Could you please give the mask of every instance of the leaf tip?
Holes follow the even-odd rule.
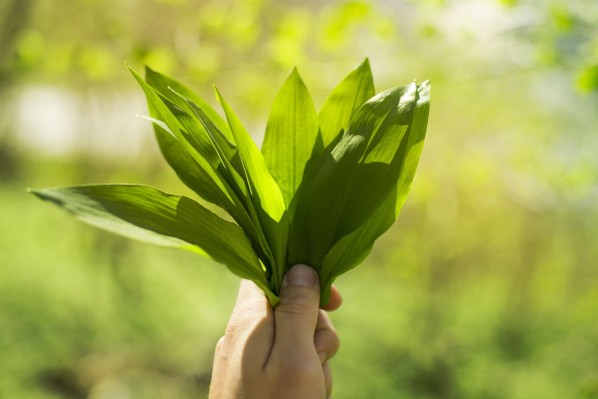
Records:
[[[125,63],[126,68],[130,71],[128,72],[130,72],[134,74],[134,72],[131,66],[126,62]]]
[[[297,67],[295,66],[289,76],[288,80],[297,80],[302,81],[302,80],[301,76]]]
[[[137,74],[133,68],[129,63],[129,62],[125,60],[124,63],[126,68],[135,75]]]
[[[139,74],[128,64],[126,64],[127,67],[130,72],[133,76],[140,84],[142,80],[143,80]]]
[[[223,108],[224,106],[224,100],[216,85],[215,84],[211,85],[213,86],[214,92],[218,102]]]
[[[29,187],[25,189],[27,193],[32,194],[39,197],[43,196],[45,191],[47,191],[47,189],[37,189]]]
[[[47,191],[49,190],[45,189],[38,189],[30,188],[30,187],[26,189],[26,192],[35,196],[43,200],[47,200],[49,197]]]
[[[417,89],[419,97],[419,98],[418,102],[429,102],[430,100],[430,94],[431,84],[430,80],[426,80],[421,84],[419,85]]]

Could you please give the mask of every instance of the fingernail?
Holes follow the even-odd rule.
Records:
[[[313,287],[317,284],[318,278],[316,273],[314,269],[308,266],[304,265],[295,265],[290,269],[285,277],[286,283],[291,286],[296,286]]]

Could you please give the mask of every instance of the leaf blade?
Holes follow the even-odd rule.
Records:
[[[363,63],[347,75],[335,88],[325,101],[318,115],[318,117],[323,148],[327,147],[341,131],[347,130],[350,122],[357,111],[364,103],[375,95],[373,78],[368,58],[366,58]]]
[[[322,155],[310,170],[297,194],[295,203],[290,206],[291,230],[289,241],[289,263],[305,262],[320,270],[326,255],[338,240],[359,228],[383,203],[396,185],[398,178],[398,166],[401,161],[399,149],[412,118],[416,92],[415,83],[405,87],[400,87],[388,90],[371,99],[362,106],[339,142]],[[307,241],[302,237],[311,237]]]
[[[165,193],[152,187],[136,185],[85,185],[50,189],[32,190],[33,194],[44,200],[54,203],[85,223],[126,237],[156,245],[187,249],[198,248],[217,262],[225,264],[232,272],[244,278],[251,278],[263,288],[267,285],[260,263],[242,229],[234,223],[228,222],[189,198]]]
[[[224,111],[236,143],[239,154],[245,173],[246,179],[250,188],[250,196],[256,210],[275,262],[272,268],[273,274],[270,284],[275,292],[279,290],[286,266],[286,258],[289,227],[285,203],[281,190],[271,174],[261,153],[230,106],[216,89],[216,96]]]
[[[243,163],[242,157],[238,157],[239,165],[233,165],[216,140],[216,136],[221,134],[220,130],[209,119],[202,108],[196,104],[190,99],[179,93],[174,92],[178,95],[185,101],[196,117],[200,122],[209,136],[223,166],[223,173],[243,203],[251,222],[247,224],[245,220],[236,220],[244,229],[254,244],[254,246],[259,252],[268,272],[272,273],[276,261],[273,256],[269,245],[264,233],[257,211],[250,195],[251,187],[249,180],[243,180],[242,175],[246,175],[245,167]],[[236,151],[235,155],[240,155]]]
[[[234,207],[235,201],[232,191],[218,174],[213,163],[214,158],[199,156],[197,150],[192,144],[177,117],[173,112],[173,108],[169,108],[169,104],[148,84],[133,69],[128,68],[145,93],[150,112],[155,119],[164,123],[170,130],[175,141],[168,137],[164,137],[167,132],[161,124],[154,122],[154,125],[162,129],[155,129],[159,143],[165,143],[170,146],[161,150],[168,153],[167,161],[179,175],[185,177],[184,182],[199,195],[210,202],[218,199],[216,204],[228,210]],[[196,168],[188,169],[192,161]],[[195,169],[195,173],[188,172]],[[179,109],[180,114],[185,112]],[[182,155],[180,160],[177,155]],[[200,177],[197,181],[193,178]],[[207,144],[204,148],[210,148]]]
[[[303,178],[305,166],[311,157],[318,135],[318,122],[316,110],[310,95],[297,70],[293,69],[292,73],[287,79],[276,97],[269,116],[261,151],[274,178],[280,187],[286,204],[290,203]]]
[[[186,109],[184,101],[180,101],[179,97],[171,94],[174,92],[179,93],[188,98],[203,109],[206,115],[213,124],[221,131],[228,141],[231,146],[233,142],[232,134],[225,119],[221,116],[205,100],[179,81],[153,70],[149,67],[145,65],[146,78],[146,82],[158,92],[183,109]]]
[[[322,280],[322,304],[327,302],[330,291],[330,287],[336,277],[355,267],[365,259],[372,249],[375,241],[394,224],[407,197],[421,154],[426,134],[430,103],[430,81],[425,81],[417,90],[417,98],[412,121],[404,139],[406,143],[400,167],[399,178],[395,188],[387,198],[382,206],[363,224],[355,231],[341,238],[326,255],[323,261],[320,276]]]

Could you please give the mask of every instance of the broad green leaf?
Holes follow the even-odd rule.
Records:
[[[395,204],[395,219],[397,218],[406,199],[417,168],[423,147],[427,129],[429,115],[430,101],[430,92],[431,86],[429,81],[425,81],[418,87],[417,94],[417,99],[413,117],[410,127],[407,133],[408,141],[406,146],[406,150],[402,155],[403,160],[397,186],[397,192]]]
[[[401,161],[401,147],[406,147],[406,142],[403,138],[411,123],[416,100],[416,84],[388,90],[371,99],[360,108],[339,143],[320,157],[309,171],[290,209],[292,226],[289,242],[289,263],[307,263],[320,270],[325,256],[338,240],[356,230],[373,215],[395,188],[399,176]]]
[[[286,259],[288,232],[289,227],[285,204],[281,190],[272,176],[261,153],[229,105],[216,89],[216,96],[224,111],[235,140],[241,161],[245,171],[245,177],[249,185],[251,198],[256,210],[275,262],[272,266],[273,273],[271,283],[274,292],[278,292],[286,265]]]
[[[38,190],[33,190],[34,194],[63,208],[85,223],[131,238],[157,245],[183,248],[206,254],[216,261],[224,264],[234,273],[242,277],[251,279],[257,283],[265,290],[269,290],[261,265],[249,241],[240,227],[233,223],[226,221],[189,198],[168,194],[147,186],[131,185],[89,185],[83,186]],[[274,297],[270,291],[269,296]]]
[[[286,204],[290,203],[292,198],[300,184],[304,174],[304,169],[311,156],[318,137],[318,123],[316,111],[310,95],[297,70],[295,68],[279,92],[272,107],[268,121],[262,146],[262,152],[270,170],[281,190]]]
[[[326,100],[323,105],[318,116],[323,148],[327,147],[340,132],[347,130],[350,122],[357,111],[364,103],[375,95],[374,83],[368,59],[365,59],[361,65],[344,78],[336,88],[332,92]]]
[[[421,153],[425,137],[429,112],[430,92],[430,85],[427,81],[418,87],[416,105],[410,126],[403,140],[405,144],[401,146],[400,156],[402,160],[399,172],[399,178],[395,188],[388,197],[382,206],[364,223],[355,231],[341,238],[332,248],[324,259],[320,273],[323,288],[322,303],[327,303],[331,285],[336,277],[355,267],[365,259],[370,252],[376,239],[391,227],[396,220],[405,201],[411,185]]]

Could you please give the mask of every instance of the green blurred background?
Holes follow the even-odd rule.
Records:
[[[0,398],[193,398],[206,396],[214,344],[225,328],[239,281],[223,267],[191,254],[146,246],[87,227],[28,195],[25,188],[100,182],[136,182],[190,195],[159,155],[150,124],[135,116],[147,114],[142,94],[123,64],[126,59],[138,71],[145,64],[174,76],[211,99],[211,84],[215,82],[260,142],[272,98],[293,66],[297,65],[318,105],[334,85],[366,56],[370,58],[378,91],[416,78],[433,80],[431,118],[421,163],[408,200],[397,224],[380,240],[366,262],[337,281],[346,303],[332,316],[343,343],[334,361],[335,398],[598,398],[598,3],[594,0],[427,0],[423,1],[209,0],[2,0],[0,8]]]

